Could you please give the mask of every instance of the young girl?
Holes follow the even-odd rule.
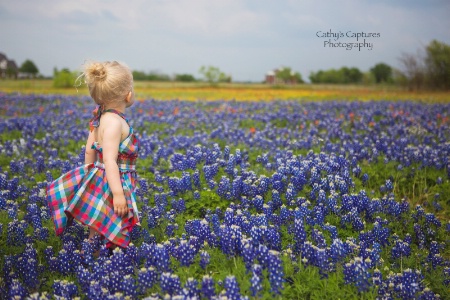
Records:
[[[62,234],[66,226],[71,224],[74,218],[90,228],[89,240],[94,241],[94,236],[99,235],[109,249],[118,246],[125,248],[130,244],[130,232],[135,225],[140,225],[134,192],[135,188],[136,173],[135,168],[138,151],[138,140],[124,115],[125,109],[134,103],[133,84],[133,78],[130,69],[124,65],[114,61],[101,63],[95,62],[86,64],[84,72],[80,77],[84,77],[91,96],[98,105],[90,122],[90,132],[86,142],[85,164],[68,172],[50,184],[47,189],[47,200],[52,213],[56,234]]]

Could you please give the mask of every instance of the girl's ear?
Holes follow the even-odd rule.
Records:
[[[131,100],[132,98],[132,91],[130,91],[127,95],[125,100],[128,104]]]

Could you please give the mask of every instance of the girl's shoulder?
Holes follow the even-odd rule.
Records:
[[[101,117],[100,128],[100,139],[104,139],[106,134],[109,138],[117,135],[121,135],[121,141],[125,139],[129,135],[131,128],[126,120],[120,115],[113,112],[104,112]]]

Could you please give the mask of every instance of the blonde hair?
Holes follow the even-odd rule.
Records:
[[[84,76],[85,82],[87,84],[91,96],[97,104],[102,105],[113,102],[124,100],[133,87],[133,76],[131,70],[125,64],[114,61],[111,62],[107,61],[105,62],[87,62],[84,66],[84,71],[80,77]]]

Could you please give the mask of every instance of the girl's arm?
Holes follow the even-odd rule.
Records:
[[[89,134],[86,144],[85,149],[85,164],[91,164],[95,162],[96,156],[95,150],[91,148],[92,144],[94,143],[95,139],[94,131],[91,131]]]
[[[114,212],[118,215],[122,217],[126,216],[128,212],[127,205],[123,190],[117,161],[118,151],[121,139],[122,129],[121,122],[113,116],[104,115],[102,121],[108,124],[103,130],[102,147],[103,159],[107,181],[113,195]]]

